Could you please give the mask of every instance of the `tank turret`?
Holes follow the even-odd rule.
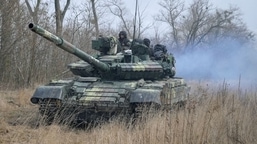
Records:
[[[76,62],[68,65],[73,74],[78,75],[84,77],[91,76],[95,76],[100,77],[103,79],[115,80],[128,79],[132,80],[145,79],[149,80],[158,79],[164,77],[173,77],[175,74],[175,69],[174,60],[170,58],[163,59],[156,61],[150,60],[149,55],[149,49],[141,41],[135,40],[130,50],[127,50],[117,54],[117,50],[119,45],[115,37],[107,37],[99,36],[96,40],[92,40],[92,48],[100,52],[100,54],[96,58],[90,55],[63,39],[30,22],[29,27],[32,31],[36,33],[57,45],[60,48],[78,57],[83,61]]]

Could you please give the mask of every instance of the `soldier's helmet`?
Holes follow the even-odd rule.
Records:
[[[120,39],[121,35],[123,35],[125,39],[126,37],[127,39],[127,33],[124,31],[120,31],[119,36]]]
[[[143,42],[148,48],[150,45],[150,40],[148,38],[144,38],[143,41]]]

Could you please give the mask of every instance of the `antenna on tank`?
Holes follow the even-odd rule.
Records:
[[[137,16],[138,4],[138,0],[136,0],[135,12],[134,21],[134,25],[133,34],[132,43],[130,47],[130,50],[131,48],[134,44],[135,35],[136,31],[136,24]]]

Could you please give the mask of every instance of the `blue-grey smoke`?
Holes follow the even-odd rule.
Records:
[[[243,46],[238,43],[234,41],[230,41],[224,42],[224,41],[207,48],[200,48],[186,52],[183,54],[175,54],[176,62],[176,70],[177,68],[176,76],[183,77],[186,79],[195,80],[203,79],[214,80],[239,80],[257,83],[257,50],[251,46]]]

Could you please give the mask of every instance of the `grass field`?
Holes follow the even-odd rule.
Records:
[[[145,121],[139,122],[133,125],[119,118],[113,120],[99,125],[94,128],[85,130],[72,128],[64,125],[53,124],[49,126],[37,125],[41,119],[37,111],[37,106],[31,104],[29,100],[34,91],[33,89],[26,89],[11,91],[0,90],[0,143],[20,143],[29,144],[27,143],[52,144],[64,143],[71,144],[89,143],[100,144],[157,144],[171,143],[174,144],[184,144],[223,143],[246,143],[252,144],[257,143],[257,117],[256,113],[257,109],[256,91],[256,87],[241,88],[240,85],[235,87],[222,81],[217,83],[209,82],[192,81],[188,83],[191,87],[190,100],[184,109],[174,110],[170,112],[163,111],[153,114],[147,115],[143,115]]]

